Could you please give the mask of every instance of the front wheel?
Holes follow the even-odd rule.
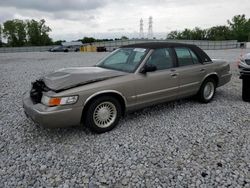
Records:
[[[87,109],[84,123],[93,131],[99,133],[103,133],[112,130],[118,123],[121,117],[121,106],[118,100],[113,97],[108,96],[104,96],[99,98],[98,98],[91,103]]]
[[[205,80],[202,85],[199,92],[198,93],[198,97],[201,102],[205,103],[209,103],[214,97],[216,90],[216,84],[214,80],[215,79],[209,78]]]

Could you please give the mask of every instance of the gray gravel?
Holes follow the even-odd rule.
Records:
[[[241,82],[238,78],[235,62],[240,54],[240,49],[239,50],[207,51],[214,58],[218,57],[232,61],[233,77],[231,82],[218,90],[214,102],[207,104],[201,104],[192,99],[187,99],[155,106],[144,109],[127,115],[113,131],[100,135],[94,134],[83,128],[53,129],[45,129],[37,126],[24,115],[21,102],[22,94],[29,89],[31,81],[44,74],[63,67],[76,66],[86,66],[91,65],[107,54],[103,53],[22,53],[0,54],[0,143],[0,187],[146,187],[250,187],[250,103],[246,103],[241,100]]]

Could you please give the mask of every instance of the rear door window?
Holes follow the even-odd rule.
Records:
[[[177,57],[179,66],[186,66],[200,63],[198,58],[196,54],[191,50],[187,48],[175,48],[175,50]]]

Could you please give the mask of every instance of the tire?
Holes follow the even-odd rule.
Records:
[[[119,102],[116,98],[109,96],[102,96],[91,102],[91,103],[88,107],[85,113],[86,113],[84,117],[84,124],[91,129],[91,131],[98,133],[103,133],[112,130],[118,123],[121,117],[122,113],[121,106]]]
[[[216,84],[215,80],[211,78],[207,78],[202,84],[200,89],[198,93],[198,98],[200,102],[204,103],[208,103],[213,100],[214,96],[216,92]]]
[[[68,49],[67,49],[65,50],[64,51],[64,52],[68,52]]]

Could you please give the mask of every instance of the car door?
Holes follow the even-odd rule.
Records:
[[[177,61],[178,66],[176,69],[177,75],[178,73],[179,85],[179,90],[178,97],[183,97],[192,95],[197,93],[199,89],[201,83],[207,71],[205,65],[201,63],[197,55],[190,49],[186,47],[176,47],[175,50]]]
[[[162,49],[155,49],[149,58],[146,64],[151,64],[156,66],[157,70],[153,72],[141,73],[137,73],[136,78],[135,85],[137,104],[147,105],[150,103],[156,103],[161,101],[174,100],[178,89],[178,77],[176,73],[171,71],[175,66],[175,60],[173,56],[173,50],[170,48],[164,48]]]

